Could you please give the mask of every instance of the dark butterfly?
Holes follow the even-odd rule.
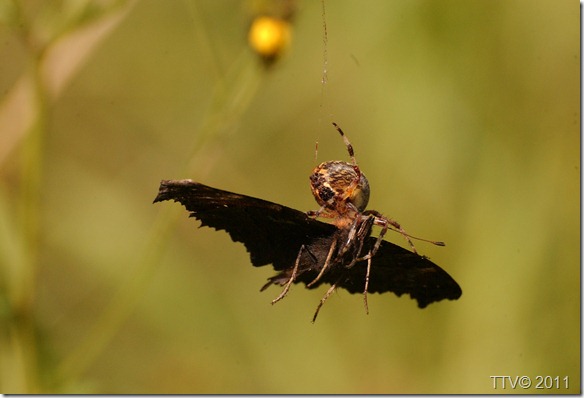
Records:
[[[367,293],[382,293],[390,291],[399,296],[406,293],[416,300],[420,308],[425,308],[428,304],[445,299],[456,300],[462,295],[461,288],[451,276],[427,258],[417,253],[409,236],[399,224],[375,211],[365,210],[369,196],[369,184],[357,166],[351,145],[337,125],[333,123],[345,141],[353,163],[335,161],[325,162],[316,167],[310,179],[313,193],[321,208],[317,211],[305,213],[271,202],[214,188],[189,180],[162,180],[155,202],[173,200],[181,203],[204,226],[227,231],[234,242],[242,242],[246,247],[254,266],[272,265],[279,273],[270,278],[262,290],[273,284],[284,286],[284,290],[272,303],[284,298],[292,284],[303,283],[311,289],[327,283],[331,286],[319,304],[314,315],[314,321],[322,305],[337,287],[353,293],[363,293],[367,309]],[[394,229],[401,233],[411,245],[413,252],[382,239],[387,229]],[[378,238],[370,235],[375,224],[383,228]],[[317,221],[316,217],[331,218],[332,224]]]

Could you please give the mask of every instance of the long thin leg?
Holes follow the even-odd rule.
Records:
[[[356,259],[356,261],[362,261],[371,259],[375,255],[379,248],[388,229],[389,229],[387,225],[382,225],[382,228],[373,247],[366,256]]]
[[[350,268],[354,266],[358,261],[366,260],[367,256],[363,257],[359,257],[361,254],[361,250],[363,250],[363,243],[365,242],[365,238],[369,235],[369,231],[371,227],[366,224],[370,220],[361,221],[360,215],[359,218],[354,221],[350,231],[347,238],[347,242],[343,248],[341,255],[344,255],[351,247],[354,253],[353,258],[349,264],[345,265],[345,268]],[[358,238],[355,243],[355,237],[359,237]],[[364,231],[365,228],[368,231]]]
[[[369,314],[368,305],[368,301],[367,299],[369,282],[371,266],[371,262],[372,262],[371,256],[370,255],[367,261],[367,270],[365,280],[364,293],[363,291],[364,299],[364,304],[365,306],[366,314]]]
[[[333,293],[337,286],[338,280],[336,283],[332,285],[321,299],[316,309],[314,316],[313,315],[312,323],[314,323],[322,306],[324,303],[330,296]]]
[[[294,281],[295,280],[300,261],[302,253],[305,249],[305,245],[302,245],[298,253],[296,260],[295,265],[293,269],[292,274],[286,283],[283,290],[278,297],[277,297],[270,303],[274,304],[284,298],[287,294],[291,285]]]
[[[385,219],[388,223],[397,229],[407,241],[411,247],[412,251],[417,254],[418,254],[416,249],[412,241],[409,236],[406,232],[401,226],[400,224],[393,220],[389,219]]]
[[[381,226],[387,231],[387,229],[390,225],[397,229],[405,239],[406,239],[414,253],[418,254],[416,249],[409,235],[401,226],[398,222],[383,216],[382,214],[376,211],[372,210],[368,210],[362,214],[370,214],[376,216],[375,223],[376,225]],[[380,241],[379,244],[375,244],[377,249],[379,247]]]
[[[361,218],[358,213],[357,215],[351,224],[351,226],[345,243],[342,249],[341,254],[342,255],[347,252],[347,251],[351,246],[358,232],[359,228],[359,222]]]
[[[321,270],[315,279],[305,286],[309,288],[315,284],[322,276],[325,272],[329,266],[330,260],[335,249],[336,249],[337,243],[337,239],[335,239],[331,245],[324,264]]]
[[[346,136],[341,128],[334,122],[332,122],[333,125],[337,130],[340,134],[343,139],[346,146],[353,165],[357,167],[357,163],[354,155],[354,151],[352,145]],[[359,174],[361,173],[360,172],[356,170]]]
[[[313,211],[315,210],[310,210],[306,212],[307,216],[311,218],[323,217],[324,218],[334,218],[335,216],[325,212],[326,208],[325,204],[318,209],[319,210]]]
[[[318,143],[319,145],[318,141],[316,141],[315,146],[315,150],[314,163],[316,167],[318,156]]]
[[[356,160],[353,149],[352,145],[346,136],[341,128],[334,122],[332,122],[333,125],[339,133],[343,139],[352,162],[352,166],[356,174],[356,178],[349,186],[345,191],[344,200],[345,200],[351,196],[358,185],[361,179],[361,172]]]

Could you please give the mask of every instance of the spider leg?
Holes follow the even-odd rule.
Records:
[[[340,134],[343,139],[352,162],[352,166],[356,174],[356,178],[354,180],[350,185],[345,191],[344,200],[352,196],[353,192],[357,187],[361,179],[361,171],[358,165],[354,154],[354,150],[352,145],[347,137],[344,133],[342,129],[334,122],[332,122],[333,125]]]
[[[343,139],[348,151],[350,157],[354,166],[358,166],[354,155],[354,151],[352,146],[350,142],[340,127],[334,122],[332,122],[333,125],[337,130],[340,134]],[[356,171],[360,174],[360,172],[358,172],[358,167]]]
[[[340,279],[332,285],[321,299],[317,307],[314,315],[312,321],[312,323],[314,323],[322,306],[324,303],[336,289],[337,285],[340,281]]]
[[[384,216],[380,213],[374,210],[367,210],[362,214],[370,214],[375,216],[375,225],[381,226],[383,228],[380,236],[384,235],[390,225],[396,229],[406,240],[409,244],[412,250],[415,254],[419,254],[418,253],[409,235],[401,226],[398,222]],[[379,239],[374,248],[376,252],[381,243]]]
[[[360,261],[369,260],[374,256],[378,250],[382,242],[385,235],[389,228],[387,224],[382,224],[381,226],[382,228],[379,234],[373,247],[366,256],[357,259],[357,261]],[[376,222],[377,218],[376,216],[374,223]]]
[[[302,245],[298,253],[294,267],[292,273],[290,277],[286,283],[283,290],[278,297],[275,298],[271,303],[272,305],[284,298],[287,294],[291,285],[294,281],[295,280],[300,261],[302,253],[305,249],[305,245]]]
[[[331,245],[324,264],[321,270],[315,279],[305,286],[309,288],[315,284],[322,276],[325,272],[329,266],[332,255],[337,245],[338,241],[336,238]]]
[[[316,141],[315,146],[315,152],[314,161],[315,165],[317,163],[318,153],[318,143],[319,145],[318,141]]]
[[[356,245],[358,245],[354,251],[354,255],[353,258],[349,264],[345,266],[347,269],[351,268],[358,262],[364,260],[368,256],[360,257],[363,247],[366,236],[363,235],[360,228],[359,230],[355,235],[359,237],[358,241],[357,241]],[[350,246],[355,244],[348,240],[345,249],[343,253],[347,251]],[[350,239],[355,240],[354,236]],[[363,223],[360,227],[362,228]],[[354,229],[357,230],[357,228]]]
[[[316,211],[312,210],[306,212],[307,216],[311,218],[323,217],[328,218],[334,218],[334,215],[330,215],[330,214],[325,212],[326,208],[325,204],[317,210]]]
[[[393,220],[385,218],[386,219],[383,219],[384,223],[388,223],[397,229],[407,241],[409,244],[412,250],[415,254],[419,254],[418,253],[412,241],[409,236],[399,223]]]
[[[347,252],[347,251],[350,247],[356,236],[358,231],[358,226],[357,226],[359,219],[359,217],[357,217],[352,221],[351,225],[346,241],[344,245],[340,254],[342,255]]]
[[[368,302],[367,298],[368,294],[368,288],[370,275],[371,265],[372,260],[371,255],[369,255],[367,261],[367,269],[366,273],[364,291],[363,293],[365,310],[366,310],[366,314],[369,314],[368,306]]]
[[[378,249],[387,229],[388,228],[383,229],[378,237],[376,244],[373,249],[369,251],[367,255],[361,257],[357,257],[361,254],[365,240],[369,235],[371,226],[366,224],[371,219],[368,219],[360,223],[358,230],[355,226],[351,227],[356,231],[352,234],[359,237],[357,250],[355,250],[355,255],[352,261],[345,268],[351,268],[356,263],[360,261],[365,261],[374,256]],[[366,216],[373,218],[373,224],[375,221],[375,216],[371,215]],[[353,243],[347,239],[347,247]],[[343,252],[343,255],[347,250],[346,248]],[[354,240],[354,237],[349,236]]]

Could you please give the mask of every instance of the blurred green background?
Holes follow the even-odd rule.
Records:
[[[287,2],[294,10],[291,45],[281,58],[267,68],[247,45],[247,30],[253,17],[270,1],[0,1],[0,137],[1,393],[120,393],[580,393],[580,79],[579,4],[574,1],[480,0],[327,1],[326,10],[328,42],[324,53],[321,1]],[[285,300],[271,306],[280,288],[258,291],[274,270],[252,267],[243,245],[232,243],[227,234],[198,226],[177,203],[152,204],[161,179],[191,178],[208,185],[273,201],[304,211],[317,209],[308,187],[308,175],[315,165],[314,146],[319,141],[318,161],[347,158],[346,149],[329,122],[338,122],[353,143],[358,161],[373,187],[370,207],[396,219],[413,235],[447,242],[445,249],[418,242],[418,249],[450,273],[464,289],[460,300],[436,303],[421,311],[409,297],[370,295],[367,316],[360,296],[340,291],[328,300],[314,325],[309,322],[325,288],[310,291],[295,285]],[[531,388],[495,387],[491,376],[530,376]],[[537,376],[559,377],[560,388],[536,389]],[[404,244],[399,234],[389,234],[389,241]],[[321,85],[325,56],[328,82]]]

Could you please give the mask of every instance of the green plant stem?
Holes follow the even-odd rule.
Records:
[[[38,393],[40,389],[38,369],[38,359],[35,316],[35,306],[37,278],[39,262],[40,220],[41,191],[43,166],[43,145],[47,126],[48,114],[47,97],[44,85],[40,75],[40,67],[42,51],[34,53],[29,76],[34,94],[34,119],[23,143],[20,183],[19,218],[22,247],[21,265],[14,267],[15,271],[9,285],[9,299],[10,315],[12,323],[8,336],[10,345],[14,354],[20,357],[17,361],[21,369],[11,371],[20,373],[21,386],[14,386],[24,393]]]

